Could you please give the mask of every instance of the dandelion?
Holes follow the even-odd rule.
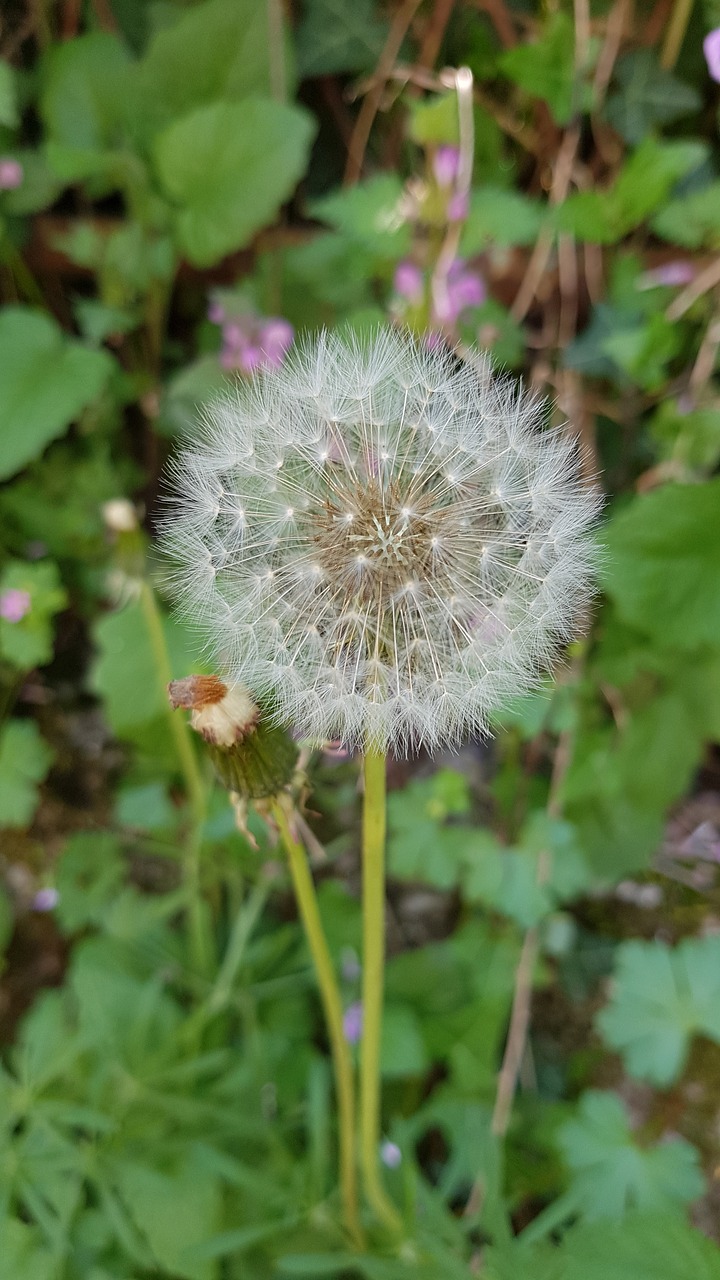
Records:
[[[278,369],[264,370],[207,411],[203,440],[184,452],[176,465],[174,509],[166,521],[165,544],[176,564],[174,591],[188,618],[201,627],[229,685],[240,683],[271,704],[278,719],[317,741],[333,740],[399,752],[457,742],[470,733],[485,733],[493,709],[533,684],[539,671],[576,632],[589,596],[593,557],[587,531],[598,510],[597,495],[579,485],[574,445],[562,431],[542,430],[543,406],[475,357],[465,362],[390,329],[366,343],[325,335],[303,344]]]

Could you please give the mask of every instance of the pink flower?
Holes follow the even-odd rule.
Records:
[[[392,1169],[398,1168],[402,1161],[402,1153],[400,1147],[396,1144],[389,1140],[385,1140],[381,1145],[380,1154],[381,1161],[387,1168]]]
[[[456,146],[444,145],[438,148],[433,159],[433,169],[436,180],[441,187],[449,187],[454,183],[458,175],[460,156],[459,150]]]
[[[54,910],[59,901],[59,894],[56,888],[50,887],[46,887],[39,890],[35,895],[32,901],[32,906],[35,911],[42,912],[48,912]]]
[[[413,302],[420,302],[423,292],[423,274],[420,268],[410,260],[402,260],[396,267],[394,278],[394,289],[397,294]]]
[[[0,158],[0,190],[12,190],[17,188],[22,184],[24,176],[23,166],[16,160],[10,157]]]
[[[467,268],[462,260],[456,260],[449,269],[445,289],[436,291],[437,295],[434,300],[433,316],[440,324],[451,325],[455,323],[466,309],[480,305],[485,301],[486,295],[485,283],[479,273]]]
[[[28,592],[20,589],[10,588],[0,594],[0,617],[11,623],[18,623],[28,613],[31,607],[31,598]]]
[[[720,26],[710,31],[703,41],[703,49],[710,77],[715,81],[720,83]]]
[[[659,285],[670,286],[680,286],[688,284],[695,277],[695,270],[692,263],[686,260],[674,260],[661,265],[642,274],[638,280],[638,288],[643,289],[651,288]]]
[[[259,346],[268,364],[273,367],[279,367],[293,341],[294,333],[292,325],[283,318],[272,318],[261,326],[259,337]]]
[[[345,1011],[343,1018],[343,1026],[345,1037],[349,1044],[354,1044],[359,1042],[362,1034],[363,1011],[361,1002],[353,1002]]]
[[[274,317],[264,321],[250,314],[240,317],[232,317],[224,321],[222,330],[223,346],[220,356],[220,365],[227,370],[238,370],[248,375],[261,365],[268,367],[279,367],[282,363],[286,353],[293,340],[294,332],[290,323],[281,317]]]
[[[449,200],[447,208],[447,214],[449,222],[456,222],[463,221],[467,218],[469,209],[469,198],[467,193],[455,193]]]
[[[220,325],[224,322],[226,317],[224,308],[220,302],[216,300],[211,300],[208,306],[207,316],[210,321],[215,324]]]

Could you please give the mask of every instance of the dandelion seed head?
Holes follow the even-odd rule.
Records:
[[[279,719],[311,738],[404,751],[457,742],[469,733],[485,733],[491,711],[529,686],[581,625],[592,587],[594,557],[588,531],[598,512],[598,495],[580,484],[575,446],[565,433],[542,429],[543,407],[475,355],[463,363],[450,354],[390,329],[364,342],[326,335],[298,344],[280,369],[261,370],[227,399],[206,409],[201,438],[183,451],[174,466],[174,494],[163,532],[175,596],[190,621],[200,627],[224,678],[271,702]]]

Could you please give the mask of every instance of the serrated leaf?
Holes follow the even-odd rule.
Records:
[[[699,190],[688,192],[669,202],[657,212],[651,223],[654,232],[671,243],[694,249],[704,246],[715,248],[720,244],[720,181],[715,181]]]
[[[154,34],[138,67],[137,84],[140,126],[144,134],[154,133],[179,117],[201,106],[221,101],[232,104],[253,95],[269,95],[271,87],[270,66],[271,58],[283,59],[284,49],[270,46],[267,7],[252,0],[210,0],[183,11],[178,19]]]
[[[548,18],[540,38],[529,44],[518,45],[504,53],[499,60],[499,67],[509,78],[531,95],[543,99],[548,105],[557,124],[567,124],[580,105],[576,100],[574,50],[574,29],[572,19],[564,12],[555,12]]]
[[[604,111],[605,118],[630,145],[639,143],[658,125],[668,123],[700,109],[703,100],[697,90],[660,66],[653,50],[645,48],[633,51],[618,59],[614,74],[617,89],[609,95]]]
[[[469,213],[462,232],[461,251],[466,256],[480,252],[493,245],[507,246],[532,244],[536,240],[545,218],[545,212],[541,203],[518,192],[488,185],[484,185],[471,193]]]
[[[67,604],[67,595],[62,585],[57,565],[53,561],[33,562],[13,560],[6,563],[0,578],[0,595],[8,591],[22,592],[28,596],[29,609],[16,623],[0,616],[0,656],[23,672],[50,661],[53,654],[53,617]]]
[[[621,1052],[627,1069],[631,1074],[664,1086],[671,1084],[682,1071],[692,1034],[701,1033],[720,1043],[720,937],[685,939],[674,950],[662,943],[632,941],[621,944],[617,951],[611,1000],[598,1016],[598,1026],[607,1043]]]
[[[374,0],[306,0],[303,19],[297,30],[296,45],[299,72],[302,77],[307,77],[369,70],[375,66],[388,34],[388,23],[377,18]]]
[[[648,1211],[673,1208],[690,1202],[702,1194],[704,1183],[697,1151],[685,1140],[677,1138],[646,1148],[638,1145],[628,1127],[625,1109],[619,1097],[612,1093],[591,1090],[582,1095],[576,1118],[561,1125],[557,1140],[571,1171],[569,1199],[587,1221],[603,1218],[620,1219],[631,1208]]]
[[[53,752],[42,737],[34,720],[11,720],[0,734],[0,827],[23,827],[29,824],[35,812],[38,796],[38,784],[46,777],[53,759]]]
[[[125,869],[118,840],[107,832],[80,833],[69,840],[58,861],[56,875],[56,884],[59,896],[56,917],[62,929],[71,934],[87,924],[98,924],[119,893],[125,877]]]
[[[113,361],[107,353],[93,350],[66,337],[56,323],[47,315],[20,307],[6,307],[0,315],[0,479],[9,477],[42,453],[48,443],[62,434],[83,409],[99,395],[113,367]]]
[[[247,244],[253,234],[274,218],[304,172],[315,123],[303,109],[257,98],[238,103],[217,103],[203,107],[174,121],[156,139],[154,151],[158,176],[167,197],[173,203],[176,232],[181,250],[194,265],[207,266]]]
[[[716,645],[720,629],[720,594],[716,589],[720,577],[720,479],[697,485],[670,485],[637,497],[609,521],[602,534],[607,553],[602,572],[603,582],[622,619],[654,639],[659,648],[673,646],[681,650],[696,649],[704,644]]]

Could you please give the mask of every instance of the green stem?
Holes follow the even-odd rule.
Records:
[[[327,1025],[334,1068],[338,1109],[340,1183],[347,1228],[355,1242],[362,1247],[363,1235],[359,1221],[356,1171],[355,1166],[355,1108],[352,1064],[349,1047],[344,1033],[342,1003],[330,954],[323,930],[314,884],[303,845],[295,838],[282,800],[273,801],[272,812],[286,850],[295,893],[315,969]]]
[[[675,66],[683,44],[693,5],[693,0],[675,0],[669,22],[667,26],[660,59],[660,65],[665,70],[671,71]]]
[[[190,939],[190,953],[195,967],[202,973],[207,973],[209,960],[209,945],[203,910],[200,873],[203,826],[206,814],[206,800],[205,787],[187,724],[182,716],[177,716],[165,696],[170,727],[193,816],[192,826],[185,844],[183,855],[183,878],[188,897],[188,924]],[[143,581],[141,587],[141,603],[153,654],[155,667],[160,682],[165,689],[173,677],[162,619],[155,594],[149,582]]]
[[[384,976],[385,928],[385,883],[384,864],[386,821],[386,759],[384,753],[368,748],[364,758],[364,794],[362,840],[363,975],[362,984],[363,1025],[360,1078],[360,1157],[367,1198],[378,1217],[394,1232],[402,1231],[402,1220],[382,1187],[379,1162],[380,1134],[380,1061]]]

